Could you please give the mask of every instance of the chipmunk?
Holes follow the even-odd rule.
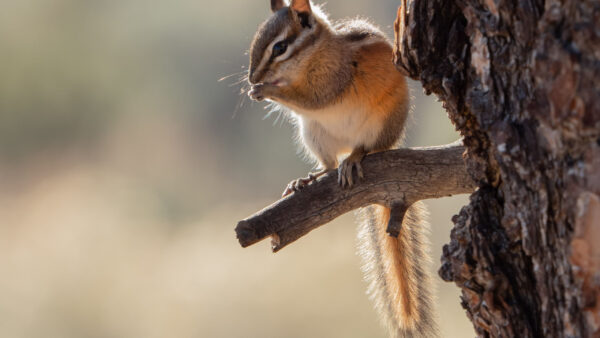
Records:
[[[301,143],[319,165],[318,171],[290,182],[284,192],[284,196],[301,189],[322,175],[337,168],[339,185],[348,189],[364,176],[361,161],[365,155],[394,148],[401,139],[409,110],[409,96],[406,80],[395,68],[392,62],[392,46],[380,30],[363,19],[347,20],[332,24],[320,7],[311,4],[309,0],[292,0],[288,7],[283,0],[271,0],[272,15],[259,28],[251,44],[248,80],[251,86],[248,95],[256,101],[267,100],[288,108],[296,123]],[[391,210],[384,206],[377,205],[366,208],[359,231],[360,251],[364,261],[369,293],[392,337],[427,337],[438,336],[432,313],[431,280],[424,262],[428,262],[425,233],[427,224],[421,220],[421,215],[416,205],[408,209],[398,238],[385,233]],[[338,167],[338,156],[348,154]]]

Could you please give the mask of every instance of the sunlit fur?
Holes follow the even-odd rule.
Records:
[[[367,154],[394,148],[401,139],[409,110],[409,98],[406,80],[395,68],[392,62],[392,46],[378,28],[362,19],[347,20],[332,24],[319,6],[309,5],[307,0],[292,1],[291,7],[274,6],[275,13],[260,26],[251,45],[248,79],[253,88],[250,95],[258,99],[266,99],[286,109],[297,130],[298,138],[306,153],[317,162],[320,168],[335,169],[341,156],[362,148]],[[359,235],[361,254],[365,261],[366,278],[369,282],[369,293],[392,337],[435,337],[437,333],[432,314],[431,285],[427,270],[426,240],[424,235],[426,224],[421,222],[417,206],[410,207],[398,238],[392,238],[385,232],[389,216],[389,208],[374,206],[365,210]],[[276,57],[272,55],[273,46],[280,41],[289,41],[286,52]],[[291,8],[310,8],[302,14]]]
[[[433,317],[433,284],[428,271],[430,264],[428,250],[429,244],[427,238],[429,227],[425,217],[426,211],[421,203],[416,203],[407,210],[398,239],[392,238],[386,232],[386,225],[389,219],[389,209],[379,206],[372,206],[361,210],[359,216],[358,251],[363,260],[363,271],[368,284],[368,293],[381,317],[382,323],[388,328],[391,337],[417,337],[428,338],[438,336],[436,321]]]

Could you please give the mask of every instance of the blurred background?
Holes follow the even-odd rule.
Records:
[[[247,65],[246,51],[257,25],[270,14],[268,1],[222,1],[62,0],[3,1],[0,19],[0,337],[386,337],[366,295],[355,250],[355,223],[352,215],[346,215],[274,255],[267,240],[244,250],[238,245],[233,231],[236,222],[277,199],[289,180],[306,174],[311,167],[297,156],[290,126],[284,121],[266,117],[264,104],[250,103],[236,83]],[[415,112],[409,128],[408,146],[442,145],[459,138],[435,98],[423,96],[419,84],[412,82]],[[467,337],[475,335],[460,305],[457,288],[438,279],[438,309],[443,337]],[[398,2],[390,0],[368,1],[330,1],[326,7],[334,19],[359,15],[373,18],[390,36]],[[433,272],[436,277],[442,245],[449,240],[450,218],[467,202],[465,196],[428,202],[431,212]]]

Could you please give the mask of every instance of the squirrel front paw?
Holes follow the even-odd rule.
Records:
[[[298,191],[316,179],[316,178],[309,175],[308,177],[295,179],[288,184],[286,188],[282,194],[282,198],[290,194],[295,191]]]
[[[307,185],[321,176],[325,174],[330,170],[325,168],[315,172],[309,173],[307,177],[303,178],[299,178],[290,182],[287,186],[281,197],[285,197],[295,191],[297,191],[301,189]]]
[[[265,85],[263,84],[256,84],[251,86],[251,88],[248,92],[248,96],[253,100],[257,101],[261,101],[265,99],[264,93],[263,95]]]
[[[270,99],[276,99],[281,96],[282,88],[285,88],[288,84],[288,82],[284,80],[276,80],[276,81],[257,83],[258,84],[253,84],[248,92],[248,96],[252,99],[256,101],[261,101],[267,98]]]
[[[359,180],[364,178],[363,168],[362,170],[361,162],[364,155],[362,154],[353,154],[348,157],[349,158],[344,159],[338,168],[338,184],[343,188],[351,188],[354,183],[353,169],[356,168],[356,173]]]

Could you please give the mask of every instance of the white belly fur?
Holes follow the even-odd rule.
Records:
[[[297,113],[301,124],[305,125],[312,121],[318,122],[326,132],[339,141],[340,146],[351,150],[359,146],[365,146],[369,148],[375,144],[383,123],[373,116],[372,112],[368,112],[365,108],[347,104],[339,103],[339,104],[319,110],[313,110],[293,109]]]

